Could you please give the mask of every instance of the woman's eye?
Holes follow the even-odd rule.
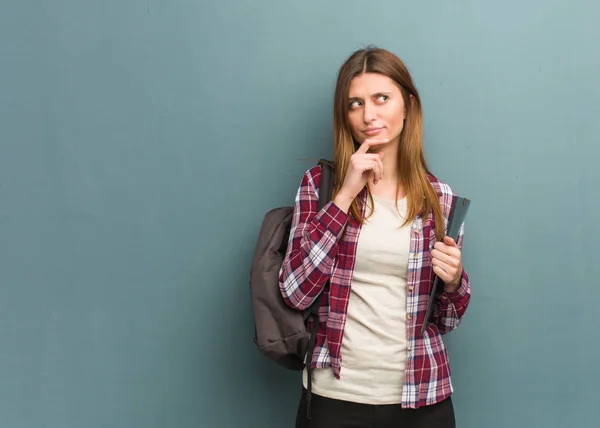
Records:
[[[376,99],[380,102],[384,102],[387,101],[389,97],[386,95],[381,95]]]
[[[360,102],[358,101],[354,101],[350,103],[350,107],[351,109],[358,108],[360,106]]]

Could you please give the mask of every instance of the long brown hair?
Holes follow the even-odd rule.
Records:
[[[355,142],[351,133],[348,116],[349,108],[349,90],[352,79],[363,73],[379,73],[392,79],[400,88],[406,108],[406,117],[400,140],[398,155],[398,183],[404,186],[407,196],[407,216],[404,225],[413,220],[420,212],[425,216],[432,212],[436,227],[436,236],[438,240],[443,239],[445,223],[437,194],[426,174],[430,174],[422,148],[422,109],[419,95],[408,69],[400,59],[389,51],[374,47],[368,47],[354,52],[341,67],[338,74],[334,97],[334,159],[336,166],[336,184],[334,188],[334,196],[340,190],[352,155],[356,149]],[[356,198],[350,208],[351,215],[359,222],[365,222]],[[369,198],[373,201],[371,193],[367,189]]]

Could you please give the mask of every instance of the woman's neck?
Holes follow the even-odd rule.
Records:
[[[377,152],[383,152],[384,154],[382,161],[383,163],[384,172],[382,177],[378,183],[374,185],[372,180],[369,181],[369,187],[372,193],[378,196],[388,198],[394,198],[397,194],[400,199],[404,197],[404,190],[402,185],[398,186],[398,142],[390,142],[390,143],[377,147]]]

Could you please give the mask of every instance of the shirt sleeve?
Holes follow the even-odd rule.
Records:
[[[318,213],[318,191],[315,181],[320,179],[320,175],[312,175],[311,170],[304,175],[296,195],[287,251],[279,275],[279,285],[284,300],[287,305],[298,310],[306,310],[318,296],[331,276],[337,256],[339,239],[349,218],[347,214],[330,201]]]
[[[448,333],[455,329],[461,322],[466,311],[470,301],[471,291],[470,281],[467,271],[463,268],[461,276],[461,283],[458,289],[454,292],[450,292],[442,291],[440,294],[434,310],[433,320],[442,334]],[[464,222],[459,231],[457,242],[457,246],[462,252],[462,248],[464,237]]]

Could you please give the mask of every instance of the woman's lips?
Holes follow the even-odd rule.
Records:
[[[365,130],[363,130],[363,133],[368,136],[375,136],[382,132],[385,129],[382,127],[380,128],[369,128]]]

